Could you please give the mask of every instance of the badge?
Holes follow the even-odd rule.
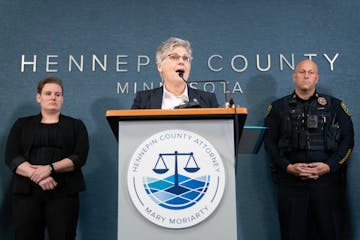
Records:
[[[320,105],[325,106],[327,104],[327,100],[323,97],[318,97],[317,101]]]
[[[350,112],[346,106],[343,102],[341,102],[341,106],[346,114],[349,116],[351,116]]]
[[[265,114],[265,118],[269,115],[272,109],[272,105],[270,104],[267,109],[266,113]]]

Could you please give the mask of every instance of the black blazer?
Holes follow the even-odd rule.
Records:
[[[61,173],[55,173],[53,177],[56,181],[56,177],[60,177],[62,180],[62,184],[66,192],[71,193],[82,191],[85,189],[85,184],[81,168],[85,164],[87,157],[89,146],[88,134],[85,126],[81,120],[66,116],[61,114],[59,118],[59,126],[60,130],[59,139],[63,153],[63,158],[68,158],[72,160],[74,164],[75,170],[71,172]],[[6,145],[5,158],[5,162],[12,172],[13,170],[12,189],[12,193],[29,193],[31,188],[31,180],[15,173],[17,167],[22,163],[28,160],[33,141],[33,138],[40,126],[42,116],[40,114],[17,119],[10,131]]]
[[[159,87],[154,89],[137,92],[136,96],[132,105],[131,109],[161,109],[162,103],[163,91],[163,87]],[[193,101],[196,99],[199,103],[201,107],[206,108],[215,108],[219,107],[215,93],[206,92],[201,90],[195,89],[188,87],[188,91],[189,101]]]

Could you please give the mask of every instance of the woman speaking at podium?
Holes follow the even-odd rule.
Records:
[[[60,79],[53,77],[48,77],[38,83],[36,99],[40,106],[40,113],[36,115],[20,118],[13,125],[9,134],[6,147],[5,160],[7,165],[13,173],[12,186],[12,203],[16,240],[40,240],[45,239],[45,227],[50,240],[75,240],[79,206],[79,192],[85,190],[85,185],[81,168],[86,162],[89,146],[87,130],[82,121],[59,113],[63,103],[63,87]]]
[[[164,86],[150,90],[141,91],[137,93],[131,108],[134,109],[167,109],[193,107],[216,108],[219,106],[215,94],[192,88],[186,84],[190,74],[192,58],[192,52],[189,41],[178,38],[171,37],[159,46],[156,52],[157,71],[158,70]]]

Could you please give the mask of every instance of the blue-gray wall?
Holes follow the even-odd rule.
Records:
[[[318,64],[321,77],[318,88],[323,92],[334,95],[344,100],[352,114],[357,140],[359,135],[360,108],[359,103],[359,42],[360,2],[356,0],[341,1],[323,0],[314,1],[266,0],[208,0],[196,1],[140,0],[136,1],[114,0],[103,1],[87,0],[48,1],[44,0],[0,0],[0,127],[0,155],[4,156],[4,146],[10,127],[17,117],[37,113],[38,107],[35,101],[36,83],[45,76],[55,75],[63,79],[65,88],[65,104],[62,113],[81,118],[87,126],[90,136],[91,148],[87,164],[84,169],[88,190],[81,194],[81,211],[78,230],[78,239],[89,240],[116,239],[117,223],[117,143],[104,117],[106,109],[126,109],[130,107],[134,94],[134,85],[141,91],[143,84],[159,86],[159,77],[155,67],[154,53],[159,44],[172,35],[191,40],[195,59],[192,65],[191,80],[224,79],[229,80],[235,101],[249,111],[247,125],[261,125],[266,107],[274,99],[289,93],[292,89],[291,65],[311,55]],[[239,239],[252,240],[278,239],[279,235],[274,188],[271,179],[264,150],[257,155],[243,155],[238,160],[238,217]],[[360,239],[360,206],[356,199],[360,199],[359,150],[355,148],[349,163],[348,190],[352,231],[352,239]],[[0,166],[0,239],[12,239],[12,231],[9,188],[10,174],[2,160]],[[224,101],[221,85],[215,85],[219,103]],[[102,61],[103,68],[98,64],[92,64],[93,54]],[[83,55],[83,66],[77,67],[72,58],[79,64]],[[34,55],[36,55],[36,66],[27,62],[35,62]]]

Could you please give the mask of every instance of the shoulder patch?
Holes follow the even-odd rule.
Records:
[[[344,102],[340,102],[342,103],[340,104],[345,113],[349,116],[351,116],[350,112],[346,106]]]
[[[266,113],[265,114],[265,118],[269,115],[272,109],[272,105],[270,104],[267,109]]]

